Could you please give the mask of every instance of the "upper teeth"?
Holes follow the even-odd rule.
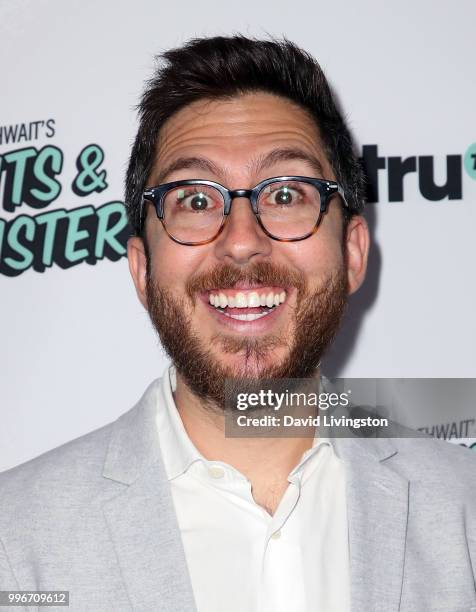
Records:
[[[239,292],[232,296],[228,296],[221,292],[217,293],[210,293],[209,297],[209,301],[214,307],[224,308],[227,306],[234,308],[241,308],[265,306],[268,307],[276,306],[285,301],[286,293],[284,290],[280,292],[272,292],[260,294],[254,291],[250,292]]]

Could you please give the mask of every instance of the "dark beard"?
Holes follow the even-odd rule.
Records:
[[[216,287],[229,288],[239,281],[259,282],[265,285],[297,287],[294,337],[287,356],[279,363],[269,366],[260,365],[275,347],[285,345],[282,337],[270,335],[256,337],[217,333],[212,338],[212,342],[217,343],[221,351],[229,353],[242,352],[244,365],[239,371],[224,367],[202,343],[192,329],[191,320],[183,308],[188,306],[173,296],[171,292],[154,284],[148,266],[146,288],[149,316],[159,335],[163,347],[192,393],[213,410],[225,408],[225,381],[245,379],[251,382],[263,379],[296,378],[309,378],[314,375],[324,353],[331,343],[339,327],[347,301],[347,277],[344,265],[326,277],[319,288],[309,295],[306,281],[302,276],[283,267],[272,265],[268,262],[258,262],[245,271],[228,266],[215,269],[212,273],[191,279],[187,284],[186,291],[194,306],[198,292]]]

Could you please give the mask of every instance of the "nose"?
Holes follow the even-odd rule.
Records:
[[[253,212],[249,198],[243,197],[235,197],[232,202],[230,212],[225,220],[223,229],[216,240],[215,245],[215,254],[218,259],[232,261],[240,266],[254,259],[269,255],[272,247],[270,238],[265,234]]]

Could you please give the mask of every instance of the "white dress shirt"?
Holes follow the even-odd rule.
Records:
[[[304,453],[299,463],[288,475],[289,484],[273,516],[254,501],[249,480],[235,468],[224,462],[207,460],[199,453],[186,432],[172,396],[176,385],[176,369],[171,364],[164,373],[158,398],[157,421],[159,441],[176,511],[198,612],[348,612],[350,606],[348,533],[345,491],[345,475],[343,463],[336,455],[329,439],[315,438],[312,447]]]

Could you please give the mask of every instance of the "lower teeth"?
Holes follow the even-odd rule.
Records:
[[[246,321],[253,321],[263,317],[267,315],[275,309],[275,305],[273,307],[267,310],[260,313],[233,314],[228,313],[220,308],[216,308],[220,313],[224,315],[237,320]]]

